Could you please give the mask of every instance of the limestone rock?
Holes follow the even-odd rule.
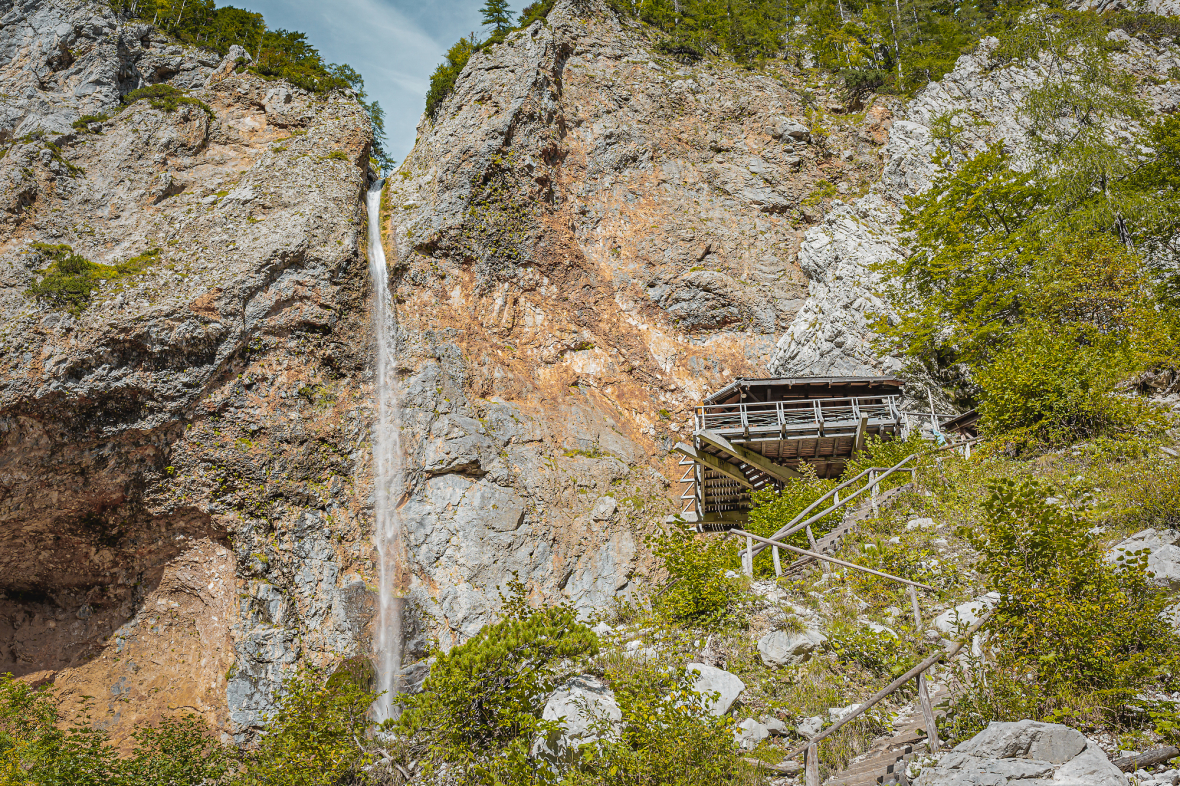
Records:
[[[735,742],[742,748],[746,750],[753,750],[761,742],[770,736],[770,732],[768,728],[759,722],[751,718],[747,718],[738,724],[735,734]]]
[[[924,769],[915,786],[995,786],[1043,784],[1057,786],[1127,786],[1127,779],[1107,758],[1100,748],[1079,732],[1063,725],[1025,720],[1013,723],[992,723],[983,731],[939,758],[936,766]]]
[[[1117,564],[1121,556],[1129,555],[1144,549],[1148,550],[1147,571],[1152,574],[1152,580],[1157,583],[1166,585],[1174,589],[1180,588],[1180,531],[1148,529],[1135,534],[1115,546],[1107,555],[1107,561]]]
[[[822,716],[811,716],[800,721],[796,728],[797,733],[806,738],[809,739],[819,734],[825,726],[824,720]]]
[[[821,647],[828,640],[819,630],[808,628],[800,632],[791,632],[779,630],[769,632],[759,639],[757,646],[762,662],[771,668],[798,664],[807,660],[815,650]]]
[[[938,615],[933,622],[934,627],[947,637],[952,637],[977,622],[987,610],[993,607],[998,603],[1000,598],[998,593],[988,593],[979,598],[956,606]]]
[[[719,668],[700,663],[690,663],[687,667],[692,683],[692,689],[702,696],[718,694],[707,701],[708,712],[715,716],[726,715],[745,688],[745,684],[736,675]]]
[[[580,745],[594,742],[602,738],[599,729],[603,723],[611,730],[621,724],[622,714],[613,693],[607,685],[595,677],[584,675],[569,680],[551,694],[546,701],[542,714],[543,721],[561,721],[562,731],[536,741],[533,747],[533,754],[554,762],[570,762],[575,758]]]

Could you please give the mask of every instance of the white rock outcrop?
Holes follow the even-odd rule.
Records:
[[[537,740],[533,747],[533,755],[555,762],[570,761],[576,756],[580,745],[597,741],[604,736],[601,732],[603,727],[613,730],[621,723],[622,713],[609,686],[592,676],[584,675],[570,679],[548,697],[542,713],[542,719],[548,721],[560,721],[564,731]]]
[[[718,716],[726,715],[746,686],[741,679],[728,671],[701,663],[691,663],[686,667],[692,682],[692,689],[706,699],[706,705],[711,715]]]
[[[994,607],[1000,600],[999,593],[992,592],[984,595],[976,599],[949,609],[936,617],[933,622],[934,627],[945,636],[952,636],[976,623],[986,611]]]
[[[1133,535],[1115,546],[1107,555],[1108,562],[1118,562],[1120,557],[1129,556],[1145,548],[1148,552],[1147,569],[1155,582],[1166,585],[1174,589],[1180,588],[1180,531],[1147,529]]]
[[[760,656],[764,664],[772,668],[799,664],[805,661],[828,640],[818,629],[808,628],[799,632],[791,632],[779,630],[769,632],[759,639],[757,646]]]
[[[915,782],[915,786],[1055,786],[1128,786],[1127,777],[1110,762],[1101,748],[1078,731],[1063,725],[1023,720],[1015,723],[992,723],[986,729],[942,756],[934,767],[925,769]]]

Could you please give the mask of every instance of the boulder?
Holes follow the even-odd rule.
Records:
[[[736,743],[745,750],[753,750],[762,741],[770,736],[770,731],[762,724],[750,717],[738,724],[734,733]]]
[[[1059,786],[1127,786],[1127,778],[1108,759],[1099,747],[1079,732],[1064,725],[1023,720],[1015,723],[992,723],[983,731],[940,757],[935,766],[926,768],[915,782],[915,786],[1030,786],[1036,784]]]
[[[810,141],[810,131],[805,125],[793,120],[784,120],[776,126],[773,135],[777,138],[783,140]]]
[[[813,716],[802,719],[796,727],[796,732],[805,738],[810,739],[819,734],[824,727],[824,719],[820,716]]]
[[[1180,589],[1180,531],[1148,529],[1135,534],[1117,545],[1107,554],[1108,562],[1116,563],[1122,555],[1129,555],[1144,549],[1148,551],[1147,569],[1153,576],[1155,582],[1166,585],[1174,589]]]
[[[762,725],[767,729],[770,734],[777,736],[787,736],[790,728],[781,720],[772,716],[761,716],[759,720]]]
[[[772,631],[763,636],[758,642],[758,649],[763,663],[772,668],[802,663],[808,659],[814,651],[827,641],[826,637],[816,629],[809,628],[800,632]]]
[[[602,737],[602,725],[604,721],[614,730],[621,722],[622,714],[611,690],[607,685],[593,676],[583,675],[568,680],[548,697],[542,713],[542,720],[560,722],[563,730],[535,740],[532,754],[552,762],[571,762],[576,756],[580,745],[596,741]]]
[[[591,513],[591,519],[595,521],[606,521],[611,519],[614,515],[617,509],[617,502],[613,497],[605,496],[597,501],[596,505]]]
[[[945,636],[954,636],[960,629],[965,629],[976,623],[986,611],[994,607],[998,602],[1000,598],[999,594],[992,592],[943,612],[933,620],[934,627]]]
[[[718,716],[726,714],[746,687],[740,678],[728,671],[701,663],[690,663],[687,667],[692,683],[692,689],[703,697],[708,697],[706,706],[711,715]],[[707,695],[717,694],[715,698]]]

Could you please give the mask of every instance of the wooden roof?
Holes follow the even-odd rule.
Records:
[[[845,398],[859,396],[883,396],[900,395],[904,384],[901,379],[889,376],[873,377],[826,377],[770,378],[755,379],[739,378],[704,399],[703,403],[709,405],[756,401],[760,402],[824,398]]]

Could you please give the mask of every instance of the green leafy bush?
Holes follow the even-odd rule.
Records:
[[[580,765],[569,773],[563,784],[570,786],[713,786],[717,784],[754,784],[764,780],[741,761],[734,742],[734,726],[731,717],[713,717],[707,710],[708,697],[693,692],[691,681],[683,670],[672,672],[648,665],[625,674],[607,674],[622,712],[622,728],[617,730],[602,722],[598,730],[601,740],[584,748]]]
[[[1035,481],[1003,479],[992,482],[984,506],[986,517],[981,527],[964,532],[981,556],[979,567],[986,572],[990,588],[1001,595],[993,619],[987,626],[992,659],[976,666],[981,672],[961,699],[951,725],[958,736],[967,736],[990,721],[1049,717],[1060,720],[1101,717],[1108,723],[1128,722],[1134,696],[1145,688],[1175,683],[1180,639],[1161,615],[1170,601],[1166,592],[1150,583],[1144,553],[1129,555],[1113,564],[1107,563],[1086,519],[1046,500],[1050,490]]]
[[[540,720],[544,701],[562,676],[559,667],[562,661],[598,652],[597,636],[577,621],[577,614],[567,606],[532,608],[524,601],[523,584],[513,582],[514,597],[507,604],[508,617],[496,624],[483,627],[473,638],[444,653],[439,653],[420,694],[405,697],[405,711],[398,722],[398,730],[413,738],[428,777],[447,772],[448,782],[478,784],[546,783],[554,779],[547,765],[528,756],[534,738],[557,730],[557,724]]]
[[[647,542],[653,554],[660,562],[668,577],[664,590],[655,600],[656,607],[663,613],[674,619],[706,625],[721,623],[733,613],[738,590],[734,580],[724,574],[738,565],[736,545],[720,537],[700,537],[687,525],[674,525],[651,536]]]
[[[473,40],[464,37],[451,47],[446,54],[444,63],[438,66],[432,76],[429,90],[426,99],[426,113],[433,119],[437,114],[443,103],[453,90],[458,77],[469,60],[472,53],[477,50]]]
[[[214,116],[213,110],[202,101],[187,95],[184,91],[169,85],[161,83],[147,86],[132,91],[123,97],[123,107],[129,106],[140,100],[146,100],[153,108],[167,112],[173,112],[183,105],[192,105],[200,107],[211,120]]]
[[[1027,324],[1004,347],[992,362],[978,369],[975,376],[982,392],[979,407],[986,430],[1018,445],[1027,443],[1058,445],[1096,436],[1114,436],[1167,425],[1160,410],[1144,401],[1117,394],[1116,385],[1137,368],[1132,355],[1106,338],[1090,344],[1080,342],[1072,332],[1041,322]]]
[[[104,279],[108,281],[140,273],[158,257],[159,251],[154,250],[135,256],[124,262],[113,266],[92,262],[77,254],[67,245],[51,245],[38,243],[32,245],[43,261],[49,262],[46,268],[37,271],[42,277],[27,288],[26,294],[54,308],[63,309],[77,317],[89,304],[93,293]]]
[[[246,765],[237,782],[241,786],[336,786],[355,774],[372,759],[361,743],[370,724],[366,714],[376,696],[361,685],[355,675],[346,670],[329,675],[326,671],[304,666],[286,682],[278,710],[267,719],[266,734],[262,736],[258,748],[246,759]]]

